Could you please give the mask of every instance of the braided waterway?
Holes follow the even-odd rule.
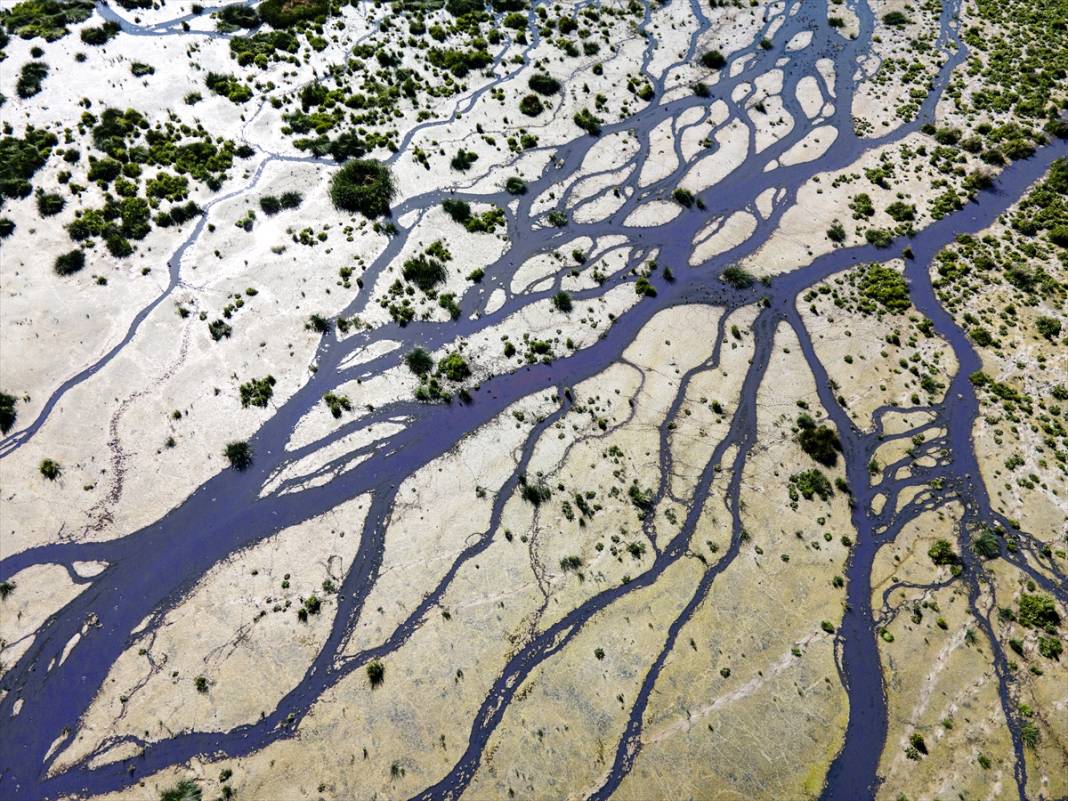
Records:
[[[888,465],[877,490],[888,498],[878,515],[871,511],[875,493],[867,467],[885,437],[880,420],[891,408],[877,409],[873,431],[858,429],[837,401],[796,307],[798,296],[827,277],[888,255],[870,246],[837,249],[764,285],[734,290],[720,279],[723,269],[760,248],[810,177],[852,164],[866,152],[903,138],[930,120],[951,70],[966,57],[955,26],[956,2],[944,4],[939,42],[947,57],[916,119],[881,138],[859,138],[853,131],[854,66],[870,45],[874,21],[865,3],[855,4],[861,34],[848,41],[826,26],[826,2],[786,3],[743,50],[732,54],[711,94],[653,103],[627,119],[604,127],[603,136],[626,130],[639,142],[623,192],[626,200],[606,221],[547,226],[548,208],[533,209],[536,197],[575,178],[596,137],[583,136],[555,149],[550,167],[521,195],[433,191],[403,200],[393,211],[398,231],[363,276],[368,288],[396,258],[421,217],[448,196],[505,208],[509,248],[462,299],[456,322],[390,324],[342,338],[334,330],[324,335],[315,355],[317,369],[250,439],[255,459],[249,470],[219,472],[154,524],[108,542],[65,542],[29,549],[0,561],[0,580],[44,564],[106,563],[106,570],[81,581],[84,591],[42,624],[30,648],[6,674],[0,707],[1,797],[16,800],[117,791],[154,772],[200,756],[242,757],[297,733],[312,704],[349,673],[402,647],[435,607],[457,573],[497,538],[504,505],[518,487],[539,436],[572,408],[567,389],[615,364],[649,319],[665,309],[697,302],[730,310],[761,304],[752,331],[755,348],[728,431],[703,467],[687,516],[672,539],[657,544],[652,564],[628,583],[596,593],[518,647],[488,691],[467,732],[466,749],[443,778],[417,795],[422,799],[457,798],[473,779],[490,739],[527,675],[568,644],[592,617],[630,593],[652,585],[684,554],[713,483],[725,491],[733,519],[732,543],[720,559],[707,566],[678,618],[663,621],[663,649],[649,665],[608,773],[591,798],[608,798],[627,774],[641,749],[643,717],[661,669],[682,628],[738,554],[742,535],[739,502],[742,470],[756,439],[756,397],[771,356],[775,331],[784,321],[797,335],[823,404],[841,438],[857,537],[847,567],[847,610],[836,636],[836,656],[850,712],[843,746],[826,775],[825,798],[850,799],[873,795],[887,730],[887,710],[871,596],[871,570],[876,551],[916,516],[955,497],[965,504],[958,530],[970,605],[993,651],[1003,709],[1016,749],[1015,778],[1021,798],[1026,779],[1018,721],[1009,701],[1006,660],[977,601],[981,568],[966,543],[973,522],[995,522],[970,439],[979,404],[967,376],[979,366],[978,355],[934,296],[927,271],[932,257],[960,233],[980,231],[1009,209],[1068,147],[1060,141],[1009,167],[969,205],[920,231],[908,243],[915,255],[905,266],[913,303],[952,349],[959,367],[942,402],[922,408],[935,416],[926,427],[945,431],[924,445],[925,452],[949,454],[899,480]],[[300,681],[261,720],[220,732],[186,732],[158,741],[113,736],[72,766],[52,771],[115,662],[135,639],[156,628],[210,569],[235,553],[367,492],[373,496],[356,556],[337,593],[338,607],[330,634]],[[627,266],[637,266],[655,252],[659,263],[674,267],[674,281],[657,281],[657,292],[618,316],[597,342],[568,356],[486,379],[466,403],[432,404],[403,401],[383,405],[306,446],[285,449],[299,422],[332,389],[391,370],[413,345],[434,350],[486,330],[560,290],[559,282],[537,291],[512,292],[511,276],[532,256],[562,249],[573,239],[623,235],[632,246]],[[560,406],[530,430],[511,475],[495,495],[489,525],[472,540],[406,619],[378,644],[354,654],[344,650],[379,575],[395,493],[402,482],[525,396],[549,390]],[[694,108],[706,110],[721,100],[731,113],[708,137],[737,119],[750,129],[748,152],[741,166],[700,197],[706,207],[657,227],[631,227],[624,222],[636,207],[673,189],[690,166],[675,135],[678,168],[654,183],[638,186],[655,127]],[[820,121],[838,131],[834,144],[817,161],[766,170],[812,129],[804,124],[757,153],[753,126],[734,90],[775,67],[782,68],[784,109],[798,122],[805,120],[794,89],[822,57],[834,60],[833,112]],[[68,390],[90,378],[133,340],[141,323],[181,281],[181,257],[203,232],[206,214],[168,261],[171,279],[166,291],[136,315],[125,337],[107,355],[57,387],[34,422],[0,442],[0,458],[33,437]],[[694,238],[709,219],[755,207],[757,197],[772,186],[784,190],[747,242],[692,268],[688,267]],[[288,467],[360,430],[398,418],[408,421],[396,434],[333,458],[313,474],[272,483]],[[682,405],[688,374],[660,428],[660,482],[653,502],[663,499],[671,456],[668,432]],[[778,19],[777,43],[812,30],[812,43],[798,52],[761,48],[758,42]],[[265,152],[247,185],[205,206],[251,191],[272,161],[317,161]],[[1029,568],[1027,541],[1018,553],[1003,555],[1061,599],[1067,591]],[[183,37],[177,20],[144,29],[121,19],[125,34]],[[450,117],[417,126],[444,125],[507,77],[506,73],[459,100]],[[698,23],[682,61],[693,60],[709,22],[697,0],[689,2]],[[573,293],[576,301],[600,297],[633,277],[622,269],[600,286]],[[940,488],[898,510],[897,493],[921,481]],[[389,340],[406,346],[351,367],[352,356]],[[139,746],[136,758],[105,762],[93,759],[125,741]],[[716,330],[687,332],[715,343],[711,365],[718,365],[725,314]],[[358,314],[372,302],[370,291],[359,293],[342,315]],[[63,659],[64,650],[90,617],[99,621]],[[642,69],[647,69],[658,42],[649,31]],[[494,290],[505,302],[487,312]],[[567,189],[556,206],[563,211],[571,195]],[[666,87],[650,77],[658,98]]]

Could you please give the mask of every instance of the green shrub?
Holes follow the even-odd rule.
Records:
[[[160,801],[202,801],[202,791],[192,780],[182,780],[177,784],[161,793],[160,797]]]
[[[452,381],[457,382],[461,381],[470,376],[471,372],[470,368],[460,353],[455,350],[440,361],[437,372]]]
[[[912,204],[907,204],[901,201],[895,201],[889,205],[886,209],[887,214],[893,219],[898,222],[903,222],[915,220],[915,208]]]
[[[352,410],[353,406],[348,396],[336,394],[332,392],[326,392],[322,399],[329,409],[334,418],[340,418],[343,412]]]
[[[795,501],[798,491],[805,500],[810,500],[817,495],[824,501],[829,500],[833,494],[831,483],[823,473],[817,469],[810,469],[794,475],[789,478],[791,499]]]
[[[574,115],[573,120],[577,126],[581,128],[591,135],[596,136],[600,134],[601,130],[601,120],[593,114],[588,109],[583,108]]]
[[[209,72],[206,78],[206,87],[215,94],[225,97],[236,104],[244,103],[252,97],[252,90],[238,79],[231,75]]]
[[[286,28],[301,22],[324,20],[329,9],[329,0],[265,0],[258,6],[259,16],[274,28]]]
[[[15,396],[0,392],[0,433],[5,434],[12,428],[17,417],[16,405],[17,399]]]
[[[464,172],[468,170],[478,158],[476,153],[461,148],[456,153],[450,162],[451,168],[458,171]]]
[[[1058,660],[1063,651],[1063,645],[1060,639],[1053,637],[1048,637],[1040,636],[1038,642],[1038,648],[1040,655],[1048,659]]]
[[[904,278],[898,271],[880,264],[871,264],[865,270],[860,280],[858,288],[862,297],[861,308],[866,311],[874,311],[877,304],[888,311],[899,312],[906,310],[911,306],[908,285]]]
[[[38,61],[32,61],[25,64],[20,71],[16,86],[16,90],[19,97],[25,99],[32,97],[41,91],[43,82],[49,73],[50,69],[46,63]]]
[[[736,289],[743,289],[751,287],[755,282],[755,277],[742,268],[736,265],[731,265],[724,270],[722,277],[725,282]]]
[[[464,224],[472,217],[470,205],[466,201],[450,198],[443,201],[442,206],[444,211],[457,223]]]
[[[1060,617],[1053,600],[1047,595],[1022,593],[1020,597],[1018,619],[1021,624],[1027,627],[1042,629],[1053,634],[1060,623]]]
[[[676,202],[685,207],[688,208],[692,207],[695,199],[693,193],[686,189],[678,186],[673,192],[673,198]]]
[[[404,279],[415,284],[424,292],[428,292],[436,285],[446,280],[447,276],[447,271],[444,265],[440,261],[425,254],[421,254],[405,261],[402,268],[402,274]]]
[[[1000,556],[1001,551],[999,539],[989,529],[985,529],[972,539],[973,550],[981,557],[985,559],[991,559]]]
[[[434,363],[432,357],[422,347],[417,347],[406,355],[404,360],[409,369],[414,373],[421,376],[428,374],[433,369]]]
[[[394,181],[389,167],[382,162],[370,159],[354,159],[345,163],[332,179],[330,191],[331,199],[336,208],[353,212],[358,212],[371,219],[389,214],[389,204],[395,193]]]
[[[869,228],[865,232],[865,238],[867,242],[875,247],[880,249],[887,248],[892,244],[893,236],[891,232],[885,229]]]
[[[953,565],[959,563],[959,558],[953,549],[951,543],[944,539],[939,539],[928,549],[928,555],[934,563],[939,566]]]
[[[901,11],[896,10],[884,14],[882,20],[884,24],[891,26],[901,26],[909,23],[908,17]]]
[[[52,459],[46,458],[39,463],[39,470],[42,476],[51,481],[58,479],[62,473],[62,469],[60,464]]]
[[[580,557],[571,555],[560,560],[560,568],[565,572],[573,572],[578,571],[584,563]]]
[[[254,8],[247,6],[242,3],[234,3],[226,6],[219,10],[218,14],[221,21],[227,25],[240,28],[251,29],[260,25],[261,21],[260,17]]]
[[[270,374],[265,377],[258,379],[254,379],[240,385],[240,395],[242,407],[246,408],[250,405],[265,408],[273,394],[273,387],[277,381]]]
[[[538,96],[533,94],[528,94],[521,99],[519,106],[520,111],[525,115],[533,117],[538,115],[544,110],[544,106]]]
[[[803,451],[816,461],[826,466],[831,467],[837,463],[837,454],[841,449],[841,443],[835,430],[823,425],[817,426],[809,415],[801,415],[797,421],[800,428],[798,436],[798,442]]]
[[[81,41],[88,45],[101,46],[105,44],[120,32],[120,26],[116,23],[109,21],[100,26],[83,29],[80,34]]]
[[[12,7],[0,16],[0,21],[9,32],[17,35],[23,39],[29,39],[39,36],[51,43],[69,33],[68,25],[77,24],[89,18],[94,10],[94,3],[90,0],[23,0]]]
[[[39,191],[36,198],[36,203],[38,211],[43,217],[53,216],[61,212],[65,206],[65,201],[63,197],[55,193],[44,193]]]
[[[571,311],[573,307],[571,298],[568,292],[562,290],[554,295],[552,301],[555,308],[560,311],[566,313]]]
[[[253,460],[253,456],[251,448],[247,441],[233,441],[226,445],[224,451],[224,455],[231,465],[235,470],[242,471],[251,466]]]
[[[5,239],[15,232],[16,226],[12,219],[5,217],[0,219],[0,239]]]
[[[212,339],[217,342],[224,338],[230,338],[232,331],[232,327],[222,319],[216,319],[208,324],[209,333]]]
[[[544,95],[551,95],[555,94],[560,90],[561,86],[559,81],[545,73],[535,73],[528,81],[529,88],[535,92]]]
[[[374,660],[368,664],[366,669],[368,678],[372,688],[380,686],[384,680],[384,665],[378,660]]]
[[[526,182],[520,177],[513,176],[508,178],[505,183],[505,189],[509,194],[516,195],[522,195],[526,193],[527,189]]]
[[[1036,320],[1035,325],[1039,334],[1045,338],[1051,341],[1060,334],[1062,327],[1061,323],[1058,319],[1046,316],[1039,316]]]
[[[54,270],[56,274],[63,276],[69,275],[77,272],[84,267],[85,259],[84,251],[76,249],[55,258],[54,266]]]
[[[702,55],[700,60],[702,65],[707,68],[717,70],[722,68],[726,63],[726,58],[720,51],[715,49],[706,52]]]

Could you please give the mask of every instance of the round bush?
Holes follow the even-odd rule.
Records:
[[[531,117],[536,116],[542,112],[544,108],[542,103],[536,95],[530,94],[523,97],[519,106],[520,110],[523,114]]]
[[[54,269],[57,274],[63,276],[72,274],[78,272],[84,267],[85,259],[84,252],[76,249],[57,257],[54,265]]]
[[[369,218],[373,218],[389,214],[389,204],[395,193],[394,181],[388,165],[372,159],[354,159],[344,164],[332,180],[330,192],[331,199],[336,208],[348,211],[358,212]]]
[[[538,73],[530,77],[528,83],[529,89],[544,95],[552,95],[559,91],[561,86],[559,81],[547,74],[542,73]]]
[[[328,0],[266,0],[258,6],[259,17],[275,28],[285,28],[302,21],[325,19],[329,4]]]
[[[701,56],[701,64],[707,68],[714,69],[719,69],[726,65],[726,61],[725,56],[718,50],[712,50],[705,53]]]

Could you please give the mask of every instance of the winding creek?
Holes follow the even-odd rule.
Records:
[[[713,484],[728,496],[734,529],[731,545],[703,574],[677,619],[663,621],[664,647],[649,665],[605,777],[589,798],[608,798],[630,770],[641,747],[644,714],[662,668],[679,632],[738,553],[742,535],[739,499],[742,470],[756,438],[756,397],[771,355],[775,329],[784,322],[796,332],[824,406],[839,432],[854,504],[856,539],[847,569],[847,610],[836,636],[836,658],[851,710],[843,746],[827,773],[824,799],[854,799],[873,795],[889,721],[877,643],[878,613],[871,604],[871,569],[877,550],[920,513],[960,499],[966,509],[958,531],[963,547],[973,523],[995,520],[970,441],[978,407],[968,376],[980,363],[967,338],[936,300],[927,271],[933,256],[960,233],[982,230],[1010,207],[1068,148],[1062,140],[1007,168],[974,202],[920,231],[908,243],[915,256],[905,267],[914,304],[951,348],[960,366],[942,402],[926,409],[936,416],[925,428],[946,430],[922,446],[937,463],[898,480],[895,465],[885,466],[877,490],[888,497],[879,515],[870,511],[876,494],[867,466],[884,441],[879,409],[873,431],[861,431],[837,402],[797,309],[798,296],[833,274],[898,253],[868,246],[837,249],[764,285],[735,290],[719,279],[725,267],[758,250],[811,176],[849,165],[865,152],[903,138],[931,119],[950,72],[966,55],[956,31],[956,2],[944,3],[939,43],[948,57],[916,119],[877,139],[854,134],[850,102],[857,85],[852,68],[868,50],[875,20],[865,2],[855,3],[861,35],[848,41],[827,26],[825,1],[786,3],[746,48],[731,55],[709,98],[692,96],[651,104],[619,123],[604,126],[602,136],[629,131],[639,144],[620,208],[605,221],[552,228],[535,200],[551,187],[563,187],[557,208],[564,209],[594,137],[584,136],[556,148],[551,164],[517,201],[506,193],[432,192],[405,199],[393,209],[398,232],[363,276],[368,288],[395,259],[420,216],[447,197],[494,203],[506,209],[510,247],[460,301],[462,316],[452,323],[391,324],[345,337],[325,333],[314,358],[318,368],[249,440],[256,457],[249,471],[218,473],[157,522],[107,542],[63,542],[12,554],[0,562],[0,580],[36,564],[59,564],[73,573],[76,561],[104,561],[108,568],[83,582],[84,590],[43,624],[31,647],[4,677],[9,691],[0,702],[0,748],[6,756],[0,779],[0,796],[16,801],[119,790],[156,771],[201,755],[236,758],[296,734],[313,703],[345,676],[406,644],[462,567],[487,549],[497,535],[504,504],[517,488],[539,436],[572,408],[567,389],[613,365],[656,312],[698,302],[732,310],[763,301],[753,329],[755,349],[729,429],[702,470],[686,520],[670,541],[655,543],[654,563],[628,583],[596,593],[519,647],[488,691],[466,734],[467,748],[442,779],[415,796],[421,800],[457,798],[471,782],[495,730],[527,675],[568,644],[593,616],[630,593],[651,585],[683,555]],[[299,683],[261,720],[226,731],[181,733],[162,741],[111,738],[71,768],[50,773],[117,658],[145,631],[152,631],[210,569],[236,552],[364,493],[373,495],[356,557],[339,590],[337,611],[330,635]],[[651,257],[674,268],[675,281],[657,280],[657,292],[616,318],[598,341],[568,356],[484,380],[467,403],[429,405],[410,401],[386,404],[302,448],[285,449],[298,423],[331,390],[356,378],[365,380],[397,365],[408,346],[350,367],[351,357],[387,339],[435,350],[485,330],[560,290],[560,276],[550,288],[512,293],[511,277],[524,261],[579,238],[621,234],[630,242],[629,268]],[[490,525],[472,540],[412,613],[384,641],[357,654],[341,655],[381,569],[386,529],[399,484],[520,399],[548,389],[560,404],[529,433],[513,473],[494,496]],[[663,179],[639,187],[640,167],[650,158],[652,129],[696,107],[707,126],[709,106],[724,101],[731,113],[708,137],[737,120],[749,127],[749,148],[743,164],[701,196],[706,208],[653,228],[626,226],[627,215],[647,200],[668,194],[688,168],[675,135],[679,166]],[[168,288],[134,317],[125,336],[101,358],[57,387],[35,420],[0,443],[0,457],[9,455],[41,429],[66,391],[90,379],[137,336],[141,324],[182,281],[182,257],[201,234],[214,205],[255,189],[267,165],[280,160],[330,162],[259,151],[264,155],[245,185],[213,200],[170,259]],[[835,111],[818,122],[835,128],[839,136],[824,156],[811,162],[765,170],[811,130],[794,89],[820,58],[831,58],[838,67],[833,87],[823,89]],[[800,125],[759,153],[744,97],[732,101],[734,92],[784,59],[783,106]],[[744,243],[694,268],[688,266],[693,240],[709,220],[748,207],[768,188],[781,189],[773,209]],[[1023,798],[1026,773],[1005,658],[977,601],[982,570],[969,548],[961,547],[971,607],[993,651],[1003,709],[1013,735],[1016,787]],[[316,472],[263,490],[288,467],[360,430],[400,417],[408,422],[399,432],[330,461]],[[684,379],[660,430],[658,502],[667,494],[671,455],[668,434],[695,368]],[[1068,593],[1028,566],[1037,546],[1024,538],[1021,550],[1003,556],[1061,599]],[[812,30],[812,44],[797,52],[760,48],[758,41],[781,18],[775,42]],[[180,30],[182,18],[142,29],[101,5],[130,35],[204,35]],[[458,100],[447,115],[417,127],[444,125],[507,77],[505,73]],[[91,766],[95,757],[126,741],[139,746],[139,756]],[[599,297],[632,278],[621,269],[600,286],[573,294],[576,301]],[[711,25],[697,0],[689,2],[698,25],[683,59],[694,59],[699,36]],[[936,478],[942,483],[898,510],[897,493]],[[709,365],[718,364],[725,314],[717,330],[693,333],[717,344]],[[100,621],[63,659],[64,649],[92,614]],[[371,292],[359,292],[342,315],[359,314],[371,301]],[[643,69],[648,69],[657,41],[648,34]],[[507,296],[502,306],[487,312],[495,289]],[[659,98],[664,79],[649,76]],[[306,481],[324,475],[330,480],[311,487]],[[404,136],[398,158],[417,131]]]

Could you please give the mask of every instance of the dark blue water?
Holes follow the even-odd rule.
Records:
[[[733,80],[723,76],[708,99],[693,97],[647,107],[622,122],[605,126],[605,135],[626,129],[640,142],[627,203],[605,222],[554,229],[542,226],[546,212],[532,213],[533,198],[573,177],[596,139],[584,136],[556,149],[556,161],[508,214],[509,251],[487,269],[482,285],[462,298],[458,322],[392,325],[340,339],[324,335],[315,359],[319,369],[250,439],[256,459],[250,471],[218,473],[157,523],[105,543],[65,543],[31,549],[0,561],[0,579],[37,564],[100,560],[109,564],[80,595],[46,622],[30,649],[3,678],[7,694],[0,703],[0,798],[33,799],[120,789],[159,769],[202,755],[237,758],[297,732],[304,716],[322,693],[354,670],[401,647],[461,569],[496,538],[503,505],[517,486],[537,437],[571,408],[565,390],[613,364],[653,314],[676,305],[700,302],[731,309],[766,299],[753,327],[755,351],[728,433],[700,474],[694,504],[676,537],[656,543],[652,566],[629,583],[594,595],[519,649],[493,684],[468,731],[466,750],[450,771],[418,798],[453,798],[465,789],[480,764],[485,747],[526,675],[565,646],[592,616],[635,589],[649,586],[684,553],[704,499],[715,481],[725,483],[734,521],[733,541],[720,560],[707,569],[679,618],[664,622],[665,645],[647,672],[605,782],[592,797],[609,797],[640,754],[643,717],[662,666],[678,634],[739,550],[741,528],[738,508],[741,472],[755,438],[756,394],[769,360],[775,328],[784,320],[796,330],[824,404],[842,439],[857,536],[847,571],[847,611],[836,637],[840,676],[849,696],[850,714],[844,745],[828,771],[825,798],[852,799],[872,796],[887,729],[887,713],[870,597],[870,570],[876,549],[922,509],[911,506],[894,515],[896,492],[904,486],[887,467],[879,489],[890,496],[881,515],[870,514],[871,488],[866,470],[882,431],[859,431],[835,400],[794,303],[801,292],[837,272],[900,252],[863,247],[836,250],[767,285],[735,291],[718,279],[725,266],[759,248],[805,181],[818,172],[846,166],[871,147],[897,140],[929,120],[951,69],[965,58],[954,28],[955,3],[944,4],[941,44],[952,53],[915,121],[877,140],[859,140],[853,133],[849,99],[855,89],[848,66],[867,50],[873,27],[872,12],[860,3],[861,36],[847,42],[827,27],[825,2],[805,2],[785,23],[767,52],[754,44],[731,57],[755,56]],[[302,679],[263,720],[227,731],[185,733],[157,743],[130,739],[143,749],[140,756],[91,769],[86,761],[46,779],[53,758],[72,740],[78,724],[115,660],[133,641],[132,633],[147,616],[150,631],[211,567],[237,551],[367,491],[374,493],[356,558],[341,586],[337,613],[329,638]],[[341,367],[350,356],[382,339],[395,339],[432,350],[485,329],[558,290],[560,282],[540,292],[511,293],[514,269],[535,254],[565,248],[575,238],[620,233],[638,245],[627,266],[637,267],[654,251],[677,276],[672,283],[654,274],[658,293],[619,317],[596,344],[553,362],[490,378],[473,391],[470,404],[393,403],[339,426],[319,441],[287,453],[284,446],[298,422],[330,389],[393,367],[408,347],[352,368]],[[517,400],[543,389],[556,391],[560,407],[531,432],[514,473],[496,495],[489,527],[470,543],[416,610],[381,643],[351,657],[339,656],[375,582],[382,562],[385,530],[397,485]],[[733,88],[771,69],[791,35],[812,29],[814,42],[785,65],[784,104],[798,124],[784,139],[757,155],[751,139],[747,162],[702,198],[708,209],[688,212],[658,229],[631,229],[622,223],[635,206],[672,191],[686,167],[644,189],[633,184],[650,152],[650,131],[663,120],[723,99],[736,117],[748,120],[742,107],[729,100]],[[995,187],[959,212],[927,228],[908,243],[916,255],[906,268],[915,304],[952,348],[961,367],[942,403],[930,408],[947,432],[924,447],[951,454],[923,476],[945,481],[939,502],[968,499],[959,537],[966,546],[970,523],[996,520],[979,477],[969,436],[978,405],[967,377],[979,359],[934,296],[926,271],[932,256],[961,232],[981,230],[1012,204],[1067,148],[1059,142],[1004,170]],[[808,133],[793,88],[821,56],[836,60],[836,143],[820,161],[765,173],[763,167]],[[412,420],[365,461],[317,488],[292,481],[262,496],[263,485],[285,467],[355,431],[401,414]],[[687,268],[693,236],[712,218],[749,206],[768,187],[785,188],[785,197],[748,242],[694,269]],[[135,317],[124,340],[103,358],[57,388],[36,420],[0,443],[1,458],[36,434],[66,390],[90,378],[135,336],[140,324],[180,280],[180,256],[201,233],[203,218],[170,260],[171,287]],[[1015,777],[1022,798],[1026,778],[1018,725],[1007,695],[1010,677],[988,622],[976,607],[981,567],[963,546],[971,606],[990,642],[1017,754]],[[669,432],[693,370],[660,427],[662,472],[655,499],[664,497],[670,462]],[[369,288],[401,250],[409,228],[402,227],[363,276]],[[92,612],[101,624],[82,639],[62,665],[45,670]],[[433,192],[403,200],[394,211],[396,219],[437,206],[445,195]],[[123,22],[126,35],[182,35],[178,20],[146,28]],[[596,297],[633,278],[624,269],[597,288],[574,293],[576,301]],[[266,163],[289,156],[266,153],[253,177],[238,193],[253,190]],[[499,77],[460,102],[448,119],[470,107]],[[458,193],[456,197],[507,204],[511,196]],[[717,343],[710,365],[717,364],[723,324],[713,331],[695,333]],[[494,288],[507,294],[502,309],[484,313]],[[363,448],[333,459],[331,471],[368,453]],[[361,292],[342,313],[358,314],[371,299]],[[1005,555],[1049,587],[1029,566],[1023,552]],[[703,31],[711,22],[695,0],[689,4]],[[715,470],[733,445],[738,451],[725,470]],[[647,65],[657,43],[650,33],[643,64]],[[684,58],[699,54],[693,38]],[[22,699],[22,711],[12,719],[13,705]]]

